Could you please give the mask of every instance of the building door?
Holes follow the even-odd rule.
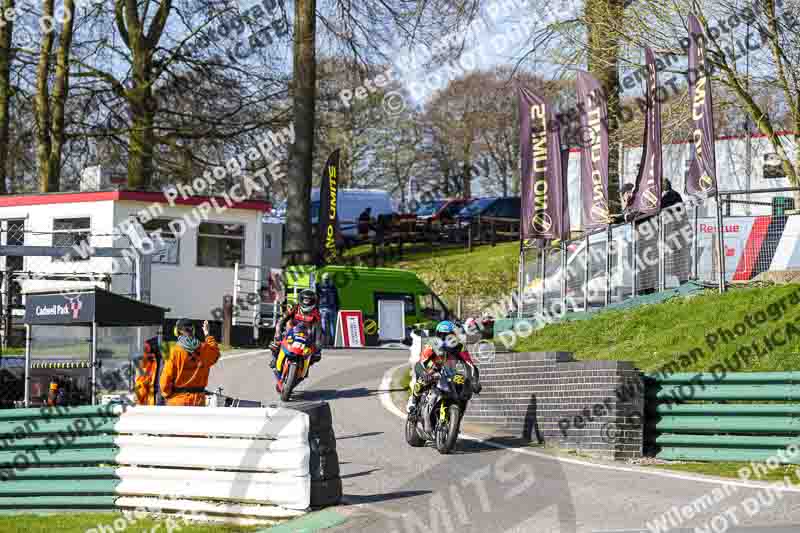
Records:
[[[405,305],[403,300],[378,300],[378,307],[379,339],[383,340],[402,341],[405,337]]]

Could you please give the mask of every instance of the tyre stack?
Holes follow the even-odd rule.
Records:
[[[339,504],[342,496],[342,484],[340,476],[339,460],[336,448],[336,439],[332,421],[332,414],[328,402],[292,402],[288,407],[306,413],[309,417],[310,426],[309,433],[310,457],[311,503],[312,509]]]

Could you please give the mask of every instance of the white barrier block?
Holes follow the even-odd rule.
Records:
[[[150,497],[139,497],[123,496],[118,498],[115,503],[117,507],[124,509],[146,509],[197,515],[205,515],[211,518],[215,516],[231,516],[276,519],[284,519],[305,515],[303,511],[270,505],[244,504],[225,502],[212,502],[182,499],[165,499]]]
[[[307,414],[286,408],[219,408],[197,407],[145,406],[137,406],[121,414],[114,428],[119,433],[162,435],[220,436],[250,438],[294,439],[299,442],[307,440],[309,428],[309,419]]]
[[[298,510],[307,509],[310,505],[310,476],[297,476],[280,473],[253,473],[153,468],[121,467],[114,470],[120,481],[115,490],[117,494],[129,496],[155,496],[235,501],[240,502],[267,503]]]

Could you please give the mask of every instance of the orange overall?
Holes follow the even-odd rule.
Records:
[[[218,360],[220,356],[220,351],[215,338],[209,335],[196,351],[192,355],[177,344],[172,347],[170,358],[165,364],[160,381],[161,389],[168,405],[181,406],[205,406],[206,396],[202,391],[207,387],[210,369]]]
[[[143,358],[140,365],[141,374],[136,378],[135,387],[136,405],[156,405],[155,396],[155,383],[156,373],[158,362],[154,359],[150,360],[146,358]]]

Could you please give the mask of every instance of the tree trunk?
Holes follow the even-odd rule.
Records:
[[[588,69],[599,81],[607,98],[609,145],[614,146],[618,143],[621,132],[619,128],[620,107],[619,86],[619,38],[615,29],[624,15],[624,0],[587,0],[585,10],[586,20],[588,28]],[[608,188],[609,208],[612,213],[619,213],[621,209],[619,194],[619,151],[609,149]]]
[[[294,64],[294,119],[296,136],[290,150],[288,178],[286,229],[286,250],[284,257],[284,264],[308,264],[315,260],[311,228],[310,205],[310,194],[312,179],[315,119],[316,77],[315,35],[316,15],[316,0],[295,0]]]
[[[65,107],[69,92],[69,61],[70,57],[74,23],[76,10],[74,0],[65,0],[64,5],[65,12],[73,15],[64,21],[61,34],[59,38],[59,48],[57,52],[57,60],[52,99],[52,135],[51,150],[49,158],[49,169],[50,179],[56,190],[60,190],[60,180],[61,160],[65,136]]]
[[[154,159],[156,139],[154,128],[157,105],[153,95],[152,84],[158,76],[154,69],[152,59],[164,30],[171,10],[172,0],[160,0],[158,10],[150,21],[150,27],[145,31],[145,17],[139,15],[139,3],[135,0],[116,0],[115,9],[116,24],[124,42],[130,51],[133,65],[133,87],[124,91],[131,115],[131,130],[129,135],[127,181],[128,187],[134,189],[148,189],[151,185],[154,172]]]
[[[13,30],[13,18],[5,21],[5,25],[0,28],[0,194],[6,194],[7,165],[9,154],[9,134],[11,89],[10,78],[10,66],[12,59],[11,45]],[[2,12],[13,12],[15,5],[15,0],[2,0]]]
[[[49,89],[50,60],[54,38],[54,32],[43,32],[42,40],[37,68],[37,84],[36,95],[34,100],[35,108],[36,134],[37,143],[36,150],[36,158],[39,176],[39,190],[44,193],[58,191],[58,184],[54,183],[51,175],[49,162],[51,150],[50,133],[51,120]],[[43,0],[43,16],[52,17],[54,5],[53,0]]]
[[[463,175],[462,179],[463,181],[461,198],[471,198],[471,177],[472,175],[471,170],[472,166],[468,158],[469,154],[467,152],[465,159],[463,163]]]
[[[73,14],[63,24],[59,37],[56,70],[54,75],[52,99],[50,93],[49,79],[51,70],[51,61],[54,38],[54,32],[45,33],[41,46],[39,61],[37,69],[37,91],[35,100],[36,106],[37,140],[36,155],[39,172],[39,187],[41,192],[56,192],[60,190],[60,175],[61,159],[64,141],[65,115],[65,106],[69,88],[69,59],[73,33],[75,7],[74,0],[65,0],[65,12]],[[53,17],[54,0],[45,0],[43,7],[43,16]]]

